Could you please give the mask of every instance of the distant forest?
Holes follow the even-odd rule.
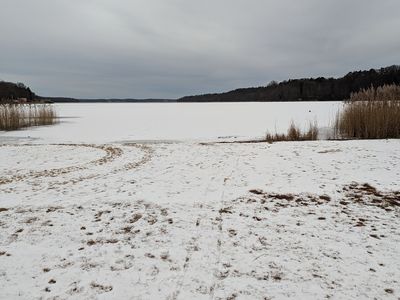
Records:
[[[30,89],[30,88],[26,86],[22,83],[14,83],[2,81],[0,81],[0,100],[8,100],[21,99],[25,99],[28,101],[32,101],[36,99],[37,97]]]
[[[389,67],[378,69],[372,69],[368,71],[361,71],[351,72],[340,78],[328,78],[320,77],[315,79],[311,78],[289,80],[278,83],[274,81],[264,87],[243,88],[224,93],[199,95],[197,96],[189,96],[178,99],[178,102],[267,102],[290,101],[324,101],[345,100],[350,98],[350,94],[372,86],[377,87],[387,84],[400,84],[400,65],[395,65]]]
[[[278,83],[274,81],[263,87],[244,88],[238,89],[224,93],[208,94],[193,96],[187,96],[176,100],[170,99],[79,99],[59,97],[48,97],[38,96],[22,83],[15,83],[0,81],[0,100],[13,100],[24,99],[28,101],[38,100],[56,102],[165,102],[268,102],[291,101],[324,101],[345,100],[350,98],[351,93],[368,88],[372,86],[377,87],[387,84],[400,84],[400,65],[393,65],[393,66],[377,69],[372,69],[368,71],[359,71],[351,72],[340,78],[309,78],[288,80]]]

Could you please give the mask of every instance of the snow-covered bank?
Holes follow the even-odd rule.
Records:
[[[263,144],[202,144],[198,143],[108,144],[5,144],[0,149],[0,299],[271,299],[319,299],[327,297],[339,299],[395,299],[399,297],[400,262],[398,258],[400,241],[400,211],[397,205],[400,173],[400,140],[377,140],[373,141],[328,141]]]

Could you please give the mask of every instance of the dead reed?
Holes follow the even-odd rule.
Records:
[[[372,87],[351,95],[350,99],[346,102],[342,111],[338,112],[334,126],[335,138],[344,138],[351,139],[351,138],[364,139],[400,138],[400,86],[392,85],[386,85],[378,88]]]
[[[282,134],[274,133],[276,134],[267,133],[265,138],[267,142],[272,143],[272,142],[285,141],[298,141],[317,140],[318,138],[318,132],[319,134],[318,126],[316,122],[312,123],[309,124],[309,126],[308,130],[304,132],[297,126],[292,122],[287,132],[287,134]]]
[[[52,125],[58,122],[57,114],[54,108],[51,104],[33,103],[35,104],[17,104],[5,103],[0,105],[0,130],[15,130],[31,126],[48,125]]]

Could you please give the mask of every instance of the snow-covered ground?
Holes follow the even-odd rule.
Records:
[[[324,299],[398,299],[400,295],[400,193],[400,140],[353,141],[320,141],[312,142],[227,144],[195,142],[103,143],[94,142],[68,144],[47,140],[17,140],[11,133],[0,137],[0,158],[0,299]]]

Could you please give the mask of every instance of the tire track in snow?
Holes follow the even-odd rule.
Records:
[[[177,282],[173,293],[167,297],[167,299],[176,300],[181,292],[183,284],[188,268],[189,268],[190,260],[193,254],[193,247],[189,248],[190,247],[186,247],[186,251],[187,251],[186,255],[182,269],[182,271]],[[192,237],[192,242],[197,243],[197,242],[199,238],[198,230],[196,230],[196,234],[193,235],[197,237]],[[194,210],[192,211],[196,211],[196,208],[198,204],[198,200],[196,198],[193,202],[193,206]],[[207,186],[206,191],[204,194],[205,197],[207,193],[210,183]],[[196,225],[199,224],[199,219],[197,216],[196,221]],[[207,147],[207,155],[209,151]],[[197,150],[198,154],[199,150]]]
[[[139,144],[130,143],[128,144],[122,144],[123,146],[134,147],[140,149],[144,154],[142,158],[138,161],[134,162],[130,162],[118,168],[112,169],[109,173],[105,174],[93,174],[81,177],[75,178],[61,182],[55,182],[50,185],[51,187],[60,186],[68,184],[75,184],[82,181],[92,179],[97,179],[109,176],[109,174],[116,174],[124,171],[128,171],[139,167],[145,164],[151,160],[153,155],[153,150],[150,146]]]
[[[43,178],[41,177],[55,178],[69,173],[87,170],[91,170],[92,167],[97,166],[101,166],[112,163],[115,160],[123,156],[124,152],[120,147],[110,145],[78,144],[18,144],[14,145],[1,145],[0,147],[10,146],[13,147],[58,146],[81,147],[85,147],[103,150],[106,154],[101,157],[83,164],[66,167],[40,171],[31,171],[26,174],[15,174],[10,177],[0,177],[0,185],[8,184],[25,180]],[[151,160],[153,154],[153,150],[150,146],[139,144],[130,143],[128,144],[121,144],[121,146],[132,147],[138,148],[144,153],[143,157],[138,161],[132,161],[125,164],[120,167],[115,168],[105,175],[103,174],[93,174],[77,177],[62,181],[58,181],[49,183],[48,187],[51,188],[68,184],[74,184],[91,179],[96,179],[113,174],[134,169],[139,167],[145,164]]]
[[[209,209],[204,209],[204,203],[201,203],[197,197],[193,201],[193,212],[200,212],[195,218],[194,217],[195,223],[195,230],[193,231],[193,235],[186,249],[187,253],[184,259],[182,270],[173,293],[168,296],[167,299],[176,300],[181,293],[185,280],[188,279],[187,274],[190,268],[193,255],[198,251],[199,247],[199,241],[202,235],[203,228],[201,222],[202,221],[210,219],[210,214],[212,213]],[[204,191],[203,196],[206,199],[211,189],[211,185],[216,177],[222,177],[222,172],[219,172],[214,175],[216,176],[211,177]],[[208,144],[206,149],[207,149],[205,157],[208,157],[210,154],[210,147]],[[190,286],[192,286],[192,282],[189,276]],[[202,210],[205,210],[202,214],[201,212]],[[197,153],[200,151],[198,149]]]
[[[215,292],[220,282],[222,277],[221,265],[221,261],[222,251],[221,251],[223,232],[223,210],[225,207],[225,189],[227,185],[227,182],[229,182],[238,166],[240,157],[238,157],[234,167],[229,175],[230,176],[225,177],[224,180],[222,191],[220,199],[220,206],[218,212],[218,225],[217,229],[218,231],[217,236],[218,234],[217,245],[217,258],[216,267],[213,274],[214,276],[214,282],[210,290],[210,299],[215,299]]]
[[[144,155],[140,161],[136,162],[131,162],[118,169],[114,170],[114,172],[128,171],[134,169],[135,169],[149,162],[152,158],[154,153],[154,149],[148,145],[131,143],[126,143],[128,144],[123,144],[123,146],[134,147],[139,149],[143,151]]]
[[[92,166],[99,165],[103,165],[111,162],[122,155],[123,153],[122,149],[108,145],[81,144],[16,144],[12,145],[0,145],[0,147],[26,147],[49,146],[59,146],[80,147],[84,147],[98,149],[105,151],[105,155],[98,159],[79,165],[72,166],[40,171],[31,171],[26,174],[15,174],[10,177],[0,177],[0,185],[7,184],[32,178],[49,177],[57,177],[57,176],[86,169]]]

